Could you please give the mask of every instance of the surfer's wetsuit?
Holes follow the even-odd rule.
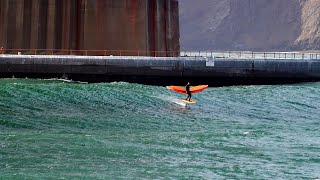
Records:
[[[187,95],[188,93],[188,97],[185,99],[191,101],[192,93],[191,95],[190,88],[190,84],[188,83],[185,88],[186,90]]]

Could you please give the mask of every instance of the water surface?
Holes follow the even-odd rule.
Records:
[[[185,96],[170,91],[163,87],[132,84],[122,82],[90,84],[52,80],[0,79],[0,179],[18,178],[37,179],[73,179],[156,179],[165,178],[182,179],[186,178],[201,179],[320,179],[320,83],[310,83],[291,85],[257,86],[245,86],[210,88],[192,97],[199,102],[195,105],[186,105],[178,100]]]

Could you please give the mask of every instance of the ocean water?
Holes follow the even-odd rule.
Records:
[[[291,85],[214,87],[192,96],[198,103],[194,105],[186,105],[178,99],[186,96],[169,91],[164,87],[133,84],[122,82],[91,84],[54,80],[0,79],[0,179],[320,179],[320,83],[307,83]]]

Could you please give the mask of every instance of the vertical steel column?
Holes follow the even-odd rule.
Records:
[[[23,29],[22,44],[22,48],[25,49],[30,49],[31,37],[31,30],[32,8],[32,1],[28,0],[25,0],[24,2],[23,25]]]
[[[106,41],[109,35],[108,33],[105,33],[107,25],[106,27],[107,20],[106,15],[107,8],[106,10],[107,2],[106,0],[97,0],[96,7],[96,21],[95,19],[96,25],[96,44],[95,44],[98,49],[106,49],[109,42]],[[98,52],[102,54],[105,52]]]
[[[8,13],[6,17],[7,17],[7,34],[6,32],[7,40],[7,44],[6,49],[14,49],[16,44],[16,29],[17,31],[16,25],[17,3],[18,0],[9,0],[8,5]]]
[[[63,3],[63,7],[62,11],[63,15],[62,20],[62,49],[70,49],[70,42],[69,44],[70,38],[70,33],[71,35],[70,28],[70,15],[71,1],[69,0],[64,0]]]
[[[95,10],[96,12],[96,1],[87,0],[83,0],[85,1],[84,11],[82,11],[84,18],[84,39],[83,48],[86,49],[96,49],[96,37],[97,35],[95,31],[96,29],[96,20],[95,22],[96,15]]]
[[[171,50],[177,51],[176,56],[179,56],[180,50],[180,32],[179,9],[179,1],[177,0],[171,0],[172,5],[171,6],[172,11],[171,16],[172,20],[171,25],[172,23],[172,34],[173,32],[171,43],[170,41],[171,46]]]
[[[17,9],[16,14],[16,28],[15,43],[14,48],[18,48],[19,49],[23,47],[23,38],[24,34],[23,29],[24,18],[23,20],[24,10],[24,0],[20,0],[15,3],[17,3],[16,6]]]
[[[31,18],[32,16],[31,23],[31,44],[30,44],[32,49],[37,49],[38,47],[38,41],[39,35],[38,37],[39,31],[39,6],[40,0],[33,0],[32,3],[32,9]]]
[[[163,12],[164,16],[163,21],[163,36],[164,34],[163,41],[164,39],[163,46],[164,47],[163,51],[165,51],[162,55],[162,56],[166,56],[167,58],[168,54],[168,36],[170,29],[170,25],[168,23],[169,21],[168,20],[170,13],[170,8],[168,7],[170,7],[169,3],[170,5],[170,0],[164,0],[163,3],[164,3],[163,6]]]
[[[149,54],[150,47],[150,43],[149,38],[150,38],[149,33],[150,35],[149,30],[149,0],[145,0],[145,15],[146,13],[145,18],[145,26],[146,38],[145,36],[146,40],[145,38],[146,46],[146,50],[145,48],[146,52],[145,55],[148,56]]]
[[[62,49],[62,36],[63,32],[62,27],[64,14],[61,12],[63,9],[64,2],[66,2],[67,1],[55,0],[55,4],[54,19],[54,46],[53,44],[54,49]],[[71,0],[66,0],[69,1]]]
[[[155,55],[157,56],[164,56],[163,51],[167,50],[166,49],[166,27],[166,15],[165,4],[166,0],[157,0],[156,2],[155,11],[156,9],[155,16],[155,24],[156,22],[155,37],[156,51],[160,51],[162,52]]]
[[[173,43],[173,31],[172,31],[174,27],[172,23],[172,15],[174,14],[173,11],[172,0],[167,0],[166,4],[167,6],[166,23],[166,49],[171,53],[167,53],[167,56],[174,56],[174,52],[172,41]]]
[[[48,9],[47,26],[47,45],[46,45],[48,49],[54,49],[55,47],[54,48],[55,43],[55,39],[57,38],[55,35],[55,26],[59,25],[57,24],[56,23],[56,14],[55,16],[56,10],[56,0],[48,0]]]
[[[0,46],[3,46],[5,49],[7,46],[7,28],[8,21],[7,16],[8,18],[8,1],[10,0],[0,0],[0,31]]]
[[[139,41],[135,38],[137,37],[136,34],[136,22],[137,24],[136,20],[137,16],[136,11],[136,2],[137,4],[136,0],[130,0],[131,4],[130,2],[130,19],[129,17],[130,24],[130,36],[129,36],[131,43],[132,41],[131,45],[135,46],[130,48],[134,49],[138,49],[137,45],[137,41]]]
[[[38,48],[41,49],[46,49],[47,43],[47,32],[48,26],[47,28],[48,21],[47,23],[48,11],[48,1],[46,0],[40,0],[39,3],[40,3],[39,14],[39,23],[38,25],[40,29],[39,30]]]
[[[84,0],[77,0],[77,10],[76,17],[77,21],[76,26],[76,35],[77,33],[76,42],[76,49],[79,50],[83,48],[84,47],[83,45],[84,37],[83,39],[84,29],[84,15],[83,15],[85,12],[85,4]]]
[[[155,56],[156,44],[156,39],[155,35],[156,23],[155,24],[156,15],[155,11],[156,3],[157,0],[147,0],[148,2],[148,7],[147,5],[148,13],[146,14],[150,15],[148,17],[148,22],[147,20],[148,25],[148,29],[149,47],[148,47],[150,54],[148,55],[152,56]]]

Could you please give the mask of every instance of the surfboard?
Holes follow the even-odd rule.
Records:
[[[190,87],[190,91],[192,94],[200,92],[206,89],[207,87],[208,89],[208,85],[197,85],[199,86],[194,86]],[[167,86],[167,89],[180,93],[185,94],[187,94],[185,88],[186,87],[178,86]]]
[[[193,100],[190,101],[182,98],[181,100],[186,103],[191,104],[196,104],[196,102],[197,101]]]

